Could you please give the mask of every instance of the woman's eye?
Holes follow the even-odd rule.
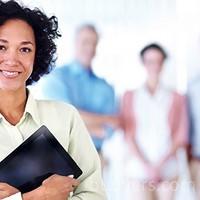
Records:
[[[6,47],[2,45],[0,45],[0,51],[5,51],[6,49]]]
[[[28,53],[32,51],[32,49],[27,47],[24,47],[19,50],[24,53]]]

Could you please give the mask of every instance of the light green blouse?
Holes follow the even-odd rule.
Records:
[[[47,126],[48,128],[54,135],[65,149],[69,153],[79,166],[82,169],[83,173],[78,180],[80,181],[80,184],[74,192],[73,196],[69,199],[74,200],[105,200],[106,197],[102,180],[101,175],[101,168],[99,158],[88,132],[76,109],[70,105],[64,103],[52,101],[42,100],[35,100],[29,91],[28,101],[27,101],[24,114],[20,121],[17,125],[13,126],[0,114],[0,161],[2,160],[9,154],[18,146],[31,135],[40,127],[43,125]]]

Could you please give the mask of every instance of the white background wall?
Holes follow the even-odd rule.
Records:
[[[164,80],[169,86],[177,88],[182,91],[186,91],[186,85],[187,77],[194,77],[200,69],[199,65],[200,61],[199,57],[200,49],[200,29],[198,19],[200,19],[200,0],[42,0],[23,0],[24,3],[42,8],[49,14],[54,14],[58,16],[60,25],[60,29],[63,36],[58,42],[58,65],[69,62],[73,57],[73,35],[75,27],[81,23],[90,22],[96,25],[101,35],[101,39],[98,48],[97,55],[94,61],[93,66],[98,75],[105,77],[110,83],[114,85],[118,93],[122,93],[125,89],[137,87],[144,79],[144,71],[141,65],[138,54],[143,46],[150,42],[159,42],[164,46],[169,54],[169,57],[164,74]]]

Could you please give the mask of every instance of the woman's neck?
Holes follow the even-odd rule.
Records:
[[[9,123],[13,125],[16,125],[20,120],[23,115],[25,108],[26,101],[27,97],[26,93],[26,89],[22,89],[24,90],[14,91],[8,91],[0,90],[0,112]]]
[[[149,78],[148,80],[147,78],[146,85],[146,86],[151,95],[154,95],[158,87],[159,83],[159,78],[155,78],[153,79]]]

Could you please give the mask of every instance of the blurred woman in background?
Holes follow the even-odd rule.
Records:
[[[122,102],[122,113],[123,125],[125,132],[125,138],[128,148],[127,158],[125,170],[130,181],[134,194],[131,196],[138,200],[163,199],[170,200],[174,198],[176,184],[179,176],[176,155],[177,150],[187,144],[187,119],[185,98],[176,92],[165,87],[160,81],[160,76],[164,62],[167,57],[166,53],[162,47],[157,44],[148,44],[140,53],[142,61],[147,73],[147,78],[145,84],[140,88],[133,91],[127,91],[124,95]]]

